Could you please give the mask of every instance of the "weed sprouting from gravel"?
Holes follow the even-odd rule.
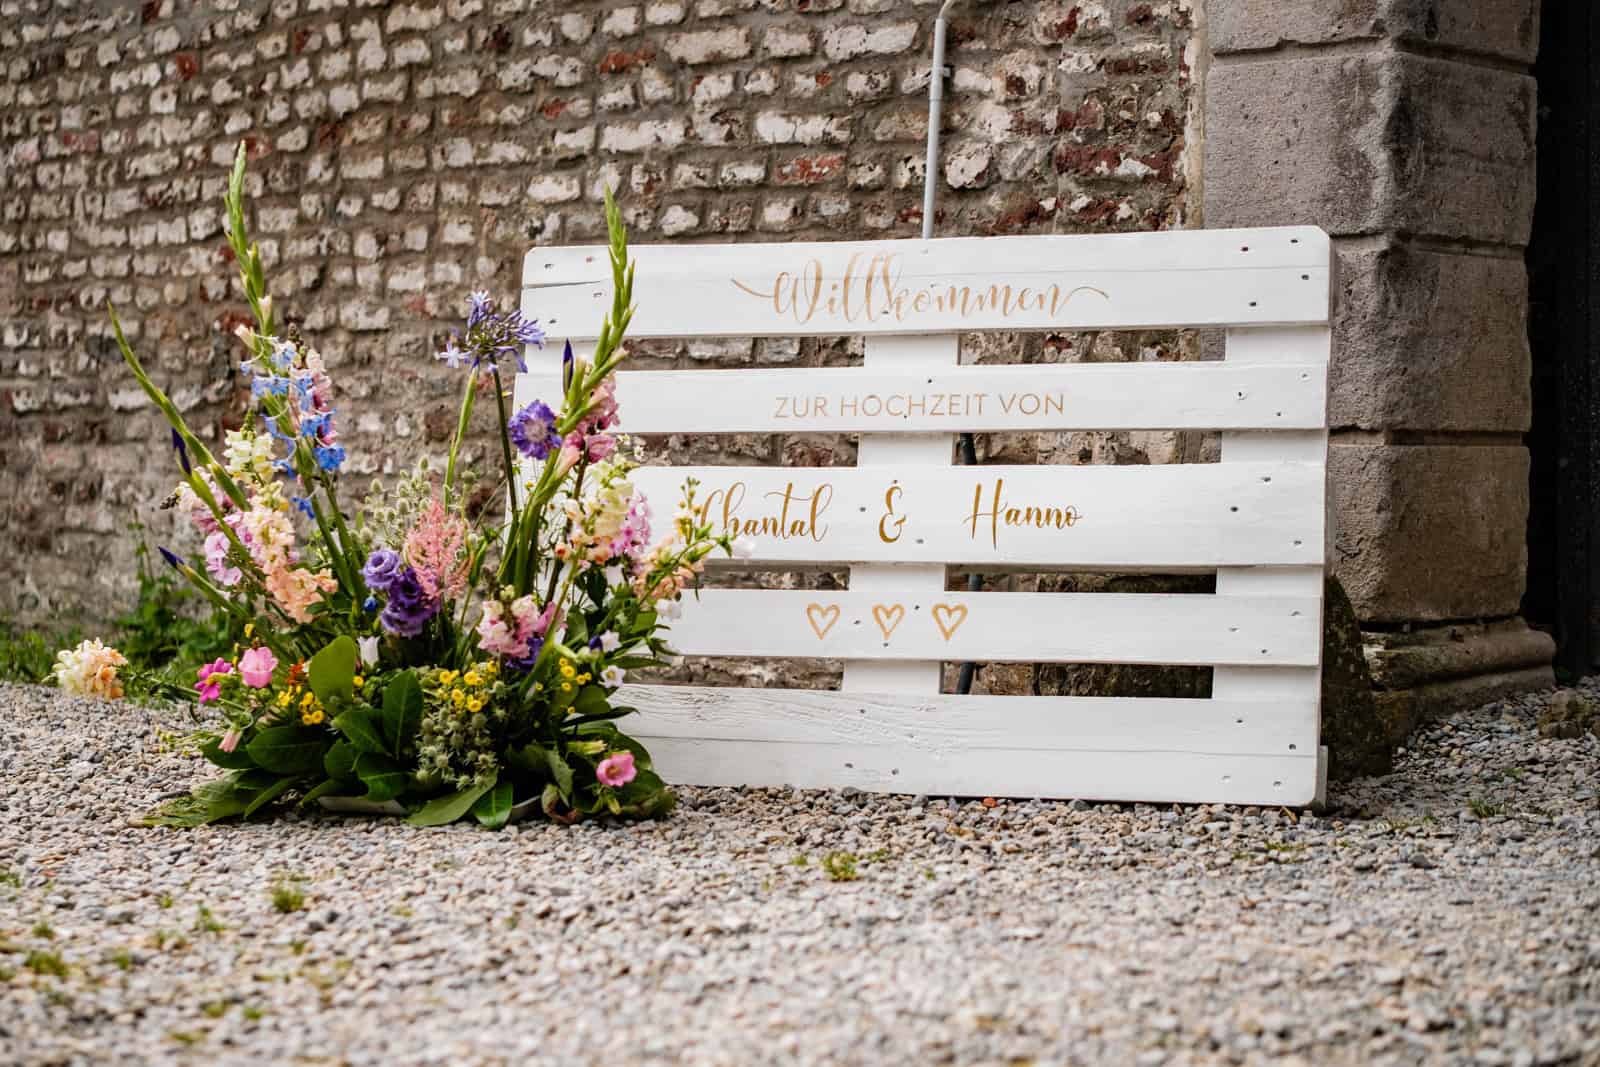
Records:
[[[0,868],[0,886],[5,886],[15,888],[20,888],[22,881],[20,874],[15,870],[9,867]]]
[[[31,934],[35,937],[47,940],[53,940],[55,937],[55,933],[52,927],[46,922],[41,920],[35,923],[31,929]]]
[[[207,906],[201,904],[197,909],[194,930],[199,933],[217,934],[225,931],[226,927],[218,920]]]
[[[1504,810],[1503,805],[1485,800],[1479,797],[1471,797],[1468,802],[1469,809],[1476,818],[1483,819],[1491,818],[1502,814]]]
[[[858,860],[854,853],[843,851],[832,851],[823,856],[821,863],[824,872],[828,879],[835,882],[853,881],[859,878],[857,867]]]
[[[274,884],[270,891],[272,905],[279,914],[288,914],[303,910],[305,906],[304,894],[296,885],[289,881],[281,881]]]
[[[35,950],[28,953],[24,961],[24,966],[35,974],[43,976],[47,975],[59,978],[66,978],[68,971],[67,964],[57,952],[43,950]]]

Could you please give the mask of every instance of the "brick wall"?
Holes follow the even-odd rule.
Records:
[[[637,241],[833,239],[918,232],[932,0],[481,0],[396,4],[303,0],[133,3],[0,0],[0,569],[0,616],[33,621],[102,620],[129,602],[134,521],[147,525],[151,540],[187,544],[158,506],[173,484],[165,437],[107,339],[104,302],[116,301],[145,360],[203,433],[214,436],[243,411],[228,328],[245,314],[221,236],[220,198],[235,143],[250,144],[254,219],[278,305],[327,355],[341,393],[352,496],[423,448],[439,451],[454,419],[451,373],[428,360],[471,287],[513,295],[528,246],[589,241],[601,231],[598,189],[618,185]],[[1191,1],[966,2],[953,19],[941,234],[1071,232],[1182,226],[1190,219],[1197,11]],[[972,358],[1151,359],[1191,354],[1170,336],[991,337]],[[852,344],[718,342],[640,346],[645,364],[851,361]],[[989,456],[1160,461],[1178,446],[1170,437],[1124,434],[985,441]],[[722,442],[747,461],[836,458],[838,442]]]

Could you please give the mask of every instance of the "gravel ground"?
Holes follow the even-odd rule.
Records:
[[[963,801],[774,790],[684,790],[679,813],[653,825],[416,830],[394,821],[297,814],[269,823],[185,832],[131,828],[126,820],[204,770],[162,750],[156,728],[181,726],[178,715],[83,701],[15,685],[0,693],[0,1063],[913,1063],[1341,1063],[1600,1064],[1600,739],[1541,740],[1533,726],[1548,693],[1502,702],[1427,728],[1389,776],[1337,789],[1322,816],[1276,810]],[[831,878],[826,855],[854,853],[856,879]],[[275,885],[303,895],[299,910],[277,910]]]

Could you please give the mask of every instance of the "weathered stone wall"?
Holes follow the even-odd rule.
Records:
[[[1531,372],[1524,251],[1530,235],[1535,187],[1537,0],[1212,0],[1206,98],[1205,212],[1208,226],[1303,222],[1321,225],[1334,235],[1340,275],[1340,304],[1332,372],[1330,477],[1337,520],[1334,565],[1367,632],[1371,669],[1401,735],[1415,713],[1550,679],[1551,641],[1516,619],[1525,584]]]
[[[331,359],[357,488],[449,433],[455,388],[449,372],[429,359],[472,287],[514,294],[522,255],[531,245],[588,241],[602,231],[597,195],[603,182],[619,186],[637,240],[757,240],[915,235],[918,227],[932,0],[452,0],[434,3],[0,0],[0,613],[32,621],[101,620],[128,603],[134,521],[161,541],[181,537],[157,506],[173,482],[165,437],[108,343],[104,303],[116,302],[137,348],[200,429],[214,436],[243,410],[228,330],[245,312],[225,253],[219,201],[237,140],[250,144],[254,221],[279,305]],[[1181,226],[1190,221],[1197,13],[1187,0],[967,1],[953,19],[941,234],[1094,231]],[[854,358],[850,345],[717,342],[645,347],[640,358],[656,365],[803,363]],[[1172,337],[1075,336],[1032,340],[1026,358],[1173,358]],[[1061,442],[989,441],[992,450],[1141,461],[1171,454],[1172,439],[1106,436]],[[754,460],[812,459],[832,446],[797,440],[732,445]],[[1017,351],[1018,338],[996,338],[974,353]]]

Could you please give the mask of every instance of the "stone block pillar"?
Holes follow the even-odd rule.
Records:
[[[1380,701],[1399,736],[1421,715],[1519,687],[1551,683],[1552,642],[1516,618],[1525,583],[1528,456],[1524,441],[1531,415],[1525,252],[1535,202],[1536,0],[1209,0],[1203,184],[1204,225],[1212,227],[1315,223],[1334,235],[1339,267],[1335,357],[1331,373],[1331,485],[1335,506],[1334,566],[1360,621]]]

